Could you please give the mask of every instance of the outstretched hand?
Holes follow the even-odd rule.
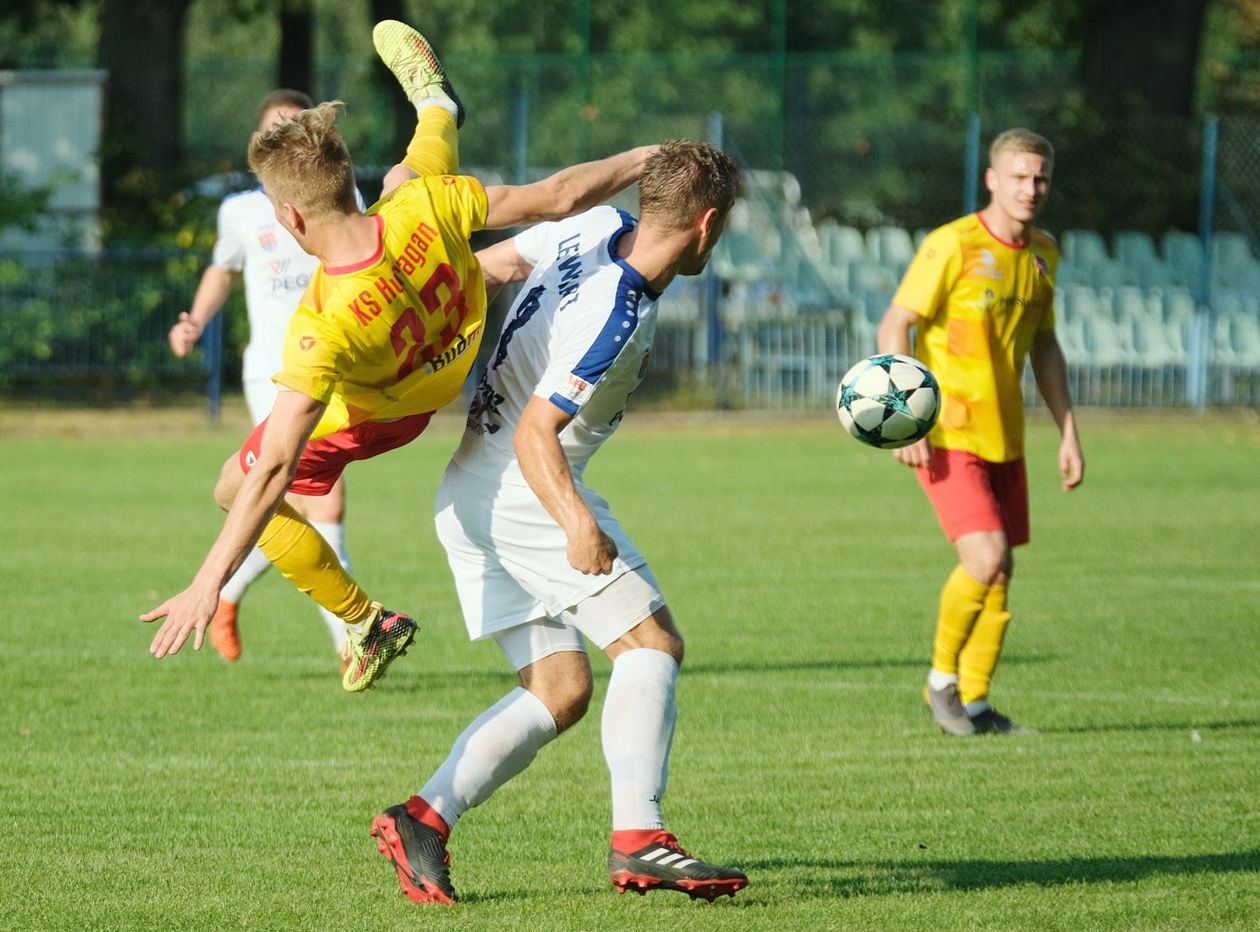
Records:
[[[152,640],[149,650],[156,660],[178,653],[190,635],[195,632],[194,649],[199,651],[204,643],[205,633],[217,608],[219,598],[217,589],[210,592],[200,592],[195,587],[191,587],[168,599],[152,610],[139,616],[140,620],[149,623],[165,618],[164,622]]]
[[[892,450],[893,456],[898,462],[913,468],[920,468],[927,467],[930,461],[932,448],[930,442],[926,437],[909,445]]]

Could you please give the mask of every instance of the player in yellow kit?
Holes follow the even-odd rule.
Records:
[[[149,649],[157,660],[177,652],[191,633],[199,650],[217,603],[219,589],[255,542],[284,576],[348,624],[351,658],[342,685],[351,692],[368,688],[409,645],[417,628],[413,620],[372,601],[343,568],[324,540],[282,497],[289,490],[310,495],[325,494],[350,461],[367,458],[410,442],[425,429],[434,410],[456,397],[476,354],[484,325],[487,285],[467,240],[474,231],[562,218],[590,208],[634,182],[653,146],[567,169],[533,185],[484,187],[474,178],[457,176],[457,130],[463,110],[431,48],[418,33],[401,23],[386,20],[373,31],[376,47],[418,109],[418,126],[404,161],[389,174],[387,195],[365,213],[356,207],[351,159],[334,125],[338,104],[325,102],[253,138],[248,157],[283,227],[322,263],[289,325],[277,398],[271,414],[224,466],[214,495],[228,513],[224,526],[189,588],[140,617],[144,622],[165,618]]]
[[[985,209],[934,230],[921,244],[878,328],[879,352],[910,353],[910,331],[917,332],[914,354],[935,373],[943,393],[940,420],[927,439],[895,451],[896,460],[914,468],[960,561],[942,590],[931,668],[924,695],[941,730],[955,736],[1025,731],[989,704],[990,686],[1010,617],[1006,595],[1013,570],[1012,548],[1029,541],[1028,495],[1024,458],[1024,411],[1020,381],[1026,357],[1031,360],[1038,388],[1061,433],[1058,461],[1065,492],[1083,480],[1084,462],[1067,385],[1066,364],[1054,332],[1053,295],[1059,255],[1054,238],[1031,225],[1049,193],[1054,154],[1047,139],[1022,128],[1002,132],[992,143],[985,183],[992,197]]]

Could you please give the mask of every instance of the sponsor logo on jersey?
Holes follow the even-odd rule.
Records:
[[[982,248],[980,254],[981,266],[975,269],[973,274],[977,277],[994,280],[1000,280],[1004,277],[1002,273],[996,266],[996,260],[991,251],[987,248]]]
[[[279,244],[278,236],[274,229],[266,229],[259,232],[257,236],[258,242],[262,249],[269,252],[275,250]]]
[[[560,396],[569,400],[580,406],[586,402],[592,392],[593,384],[571,372],[566,378],[557,392]]]
[[[306,336],[302,336],[299,340],[299,345],[302,350],[307,351],[314,347],[316,341],[314,337],[308,335]]]
[[[1048,266],[1044,258],[1038,255],[1034,255],[1033,258],[1034,264],[1040,277],[1048,277]]]

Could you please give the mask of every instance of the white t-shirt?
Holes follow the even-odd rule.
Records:
[[[217,237],[211,264],[226,270],[243,273],[250,340],[244,352],[242,373],[244,381],[269,380],[282,368],[283,346],[287,324],[320,261],[306,253],[276,219],[273,206],[259,186],[251,190],[229,195],[220,204],[217,221]],[[363,197],[356,191],[357,203],[363,208]]]
[[[452,461],[473,473],[512,485],[527,485],[516,459],[512,438],[525,406],[533,396],[544,398],[574,417],[558,436],[575,478],[579,482],[587,461],[618,428],[629,397],[643,380],[655,331],[658,294],[650,288],[642,275],[614,253],[619,237],[636,226],[634,217],[611,206],[602,206],[561,222],[540,224],[519,234],[513,241],[520,255],[535,267],[510,310],[470,406],[466,429]]]

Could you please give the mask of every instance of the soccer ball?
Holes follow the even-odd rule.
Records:
[[[906,446],[926,436],[936,422],[940,405],[939,386],[933,374],[917,359],[897,354],[878,354],[859,361],[843,376],[838,389],[836,403],[839,421],[853,437],[871,446],[888,449]]]

